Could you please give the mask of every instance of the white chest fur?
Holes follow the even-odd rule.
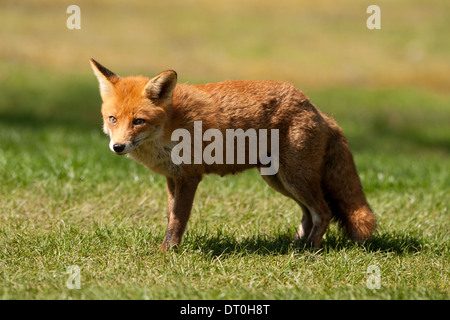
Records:
[[[138,162],[142,164],[151,170],[164,175],[176,175],[181,170],[180,166],[174,164],[171,157],[171,153],[173,146],[173,142],[169,142],[169,144],[164,144],[159,138],[154,140],[149,140],[145,141],[133,150],[129,155],[133,159]]]

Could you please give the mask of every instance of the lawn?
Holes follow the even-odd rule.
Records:
[[[16,83],[2,89],[6,101],[15,101],[16,109],[8,108],[3,101],[0,134],[2,145],[0,156],[0,232],[1,293],[4,299],[49,299],[70,298],[93,299],[218,299],[222,298],[243,299],[445,299],[449,298],[448,195],[449,177],[450,114],[446,108],[450,101],[448,96],[409,90],[371,90],[337,89],[311,92],[309,96],[328,113],[334,114],[347,133],[368,199],[378,219],[379,226],[373,239],[361,246],[346,240],[334,224],[327,233],[322,248],[317,252],[291,248],[289,244],[300,221],[300,211],[296,204],[267,187],[256,172],[250,171],[240,175],[226,177],[208,176],[200,185],[187,231],[180,252],[161,254],[157,249],[163,238],[166,220],[165,179],[123,157],[116,156],[108,150],[108,138],[103,135],[97,110],[99,101],[95,79],[49,79],[36,96],[22,95],[22,90],[32,91],[36,80],[29,76],[15,79],[22,89],[15,91]],[[74,264],[80,268],[80,289],[69,290],[67,269]],[[380,271],[380,289],[369,289],[367,267],[376,265]],[[50,118],[35,110],[41,106],[56,114]],[[53,94],[56,85],[63,89],[61,94]]]
[[[58,22],[65,26],[65,7],[55,7],[51,1],[27,1],[28,5],[4,4],[0,36],[9,41],[0,53],[0,298],[10,299],[449,299],[450,163],[450,95],[442,89],[448,86],[448,45],[444,40],[448,29],[441,12],[432,6],[424,7],[414,0],[410,7],[400,0],[398,5],[386,4],[384,30],[392,27],[392,32],[374,34],[354,26],[361,18],[364,29],[365,7],[348,0],[339,11],[321,3],[304,7],[295,14],[295,1],[283,1],[278,10],[266,0],[261,8],[250,1],[234,13],[232,5],[194,7],[182,2],[177,10],[168,10],[168,4],[148,5],[164,14],[151,13],[150,25],[167,30],[167,38],[150,32],[146,43],[128,63],[126,57],[144,31],[137,30],[144,8],[131,0],[132,8],[124,11],[121,2],[102,11],[101,6],[106,1],[80,2],[85,19],[78,34],[64,29],[52,29]],[[301,219],[299,207],[292,201],[270,189],[254,170],[228,177],[208,176],[200,183],[186,234],[179,252],[159,253],[158,248],[163,239],[166,225],[166,189],[164,177],[154,174],[127,158],[114,155],[108,148],[108,138],[101,132],[100,101],[97,82],[89,69],[88,60],[91,56],[123,75],[132,72],[153,74],[173,63],[183,82],[206,82],[233,78],[290,80],[300,87],[317,107],[335,117],[348,137],[367,198],[378,220],[374,238],[359,246],[345,238],[334,223],[330,226],[319,251],[291,247],[290,243]],[[411,66],[397,47],[408,48],[413,38],[408,32],[417,32],[428,58]],[[119,11],[125,16],[107,32],[99,24],[117,15]],[[421,20],[428,37],[419,32],[419,27],[405,28],[412,17]],[[278,44],[271,47],[264,38],[251,38],[260,31]],[[70,273],[74,265],[79,269],[79,290]],[[302,43],[289,41],[301,35],[311,51],[304,53]],[[344,11],[345,22],[335,30],[336,22]],[[164,47],[185,48],[164,53]],[[91,30],[97,30],[103,36],[95,39]],[[348,49],[335,51],[343,41]],[[35,14],[18,23],[32,9]],[[162,40],[160,47],[153,48],[150,44]],[[138,34],[128,40],[131,29]],[[32,40],[39,33],[45,40]],[[132,25],[119,32],[125,25],[128,20]]]

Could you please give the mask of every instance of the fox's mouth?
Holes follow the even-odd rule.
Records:
[[[151,134],[153,132],[145,132],[137,135],[130,141],[120,142],[114,141],[110,134],[110,140],[109,147],[111,151],[118,155],[124,155],[129,153],[133,151],[138,147],[145,141],[147,141],[152,139],[156,136]]]
[[[141,144],[144,139],[138,139],[128,143],[122,144],[118,143],[114,143],[111,139],[110,145],[110,149],[117,155],[123,155],[127,154],[131,152],[137,147]]]

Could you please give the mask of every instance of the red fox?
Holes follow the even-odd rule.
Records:
[[[334,119],[318,110],[300,90],[285,82],[267,81],[228,81],[199,85],[177,84],[177,72],[171,70],[165,71],[150,79],[143,76],[120,77],[91,58],[91,66],[99,82],[102,102],[103,130],[110,138],[110,149],[118,155],[127,155],[151,170],[166,177],[168,198],[168,223],[164,239],[160,250],[165,251],[180,244],[189,218],[196,190],[204,174],[212,173],[221,175],[232,174],[251,168],[257,168],[266,182],[277,191],[297,202],[304,214],[293,241],[303,240],[314,249],[319,248],[330,221],[334,217],[350,238],[361,243],[369,238],[376,227],[376,220],[366,200],[350,149],[342,131]],[[236,137],[229,134],[231,129],[244,134],[244,147],[235,152],[232,147]],[[257,142],[252,134],[258,133],[264,138]],[[262,172],[272,160],[272,171]]]

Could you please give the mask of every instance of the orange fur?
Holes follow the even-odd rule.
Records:
[[[190,213],[196,189],[204,174],[211,173],[222,175],[231,174],[252,168],[261,168],[259,163],[251,164],[247,161],[243,164],[174,164],[171,158],[171,151],[176,143],[170,139],[172,134],[177,128],[184,128],[193,135],[194,121],[201,121],[203,133],[208,129],[219,129],[224,135],[226,129],[279,129],[279,171],[274,175],[262,176],[265,181],[276,190],[296,201],[303,210],[303,218],[294,240],[305,238],[313,248],[319,247],[331,217],[337,218],[351,239],[361,242],[369,238],[376,226],[375,218],[365,198],[350,150],[342,131],[333,119],[319,111],[302,92],[287,83],[271,81],[230,81],[199,85],[176,84],[177,74],[173,71],[166,71],[151,79],[142,76],[121,78],[91,59],[91,65],[99,81],[103,101],[102,110],[104,121],[104,130],[111,138],[110,148],[118,154],[127,154],[150,169],[166,176],[168,189],[168,224],[164,241],[161,250],[180,244]],[[202,149],[209,143],[202,141]]]

